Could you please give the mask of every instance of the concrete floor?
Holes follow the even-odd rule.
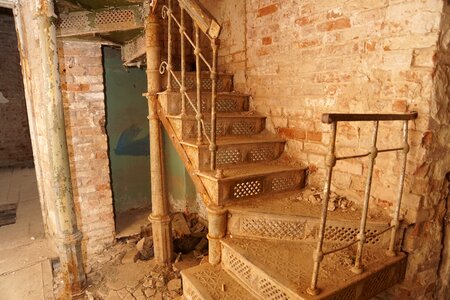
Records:
[[[0,204],[17,203],[17,223],[0,227],[0,300],[53,299],[52,289],[53,285],[50,258],[56,257],[56,254],[45,238],[44,229],[34,169],[30,168],[19,169],[3,168],[0,172]]]

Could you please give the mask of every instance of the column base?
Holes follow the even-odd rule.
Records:
[[[173,259],[173,246],[171,224],[171,220],[169,216],[158,216],[150,215],[148,219],[149,219],[152,225],[152,230],[153,242],[155,258],[156,263],[166,265],[172,263]]]
[[[84,295],[87,285],[86,275],[84,270],[81,245],[82,235],[79,231],[73,234],[65,235],[62,237],[56,238],[57,247],[59,256],[64,286],[63,294],[68,298],[77,299],[81,299]]]

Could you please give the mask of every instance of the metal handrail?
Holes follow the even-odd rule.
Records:
[[[312,295],[317,295],[321,292],[317,286],[320,264],[324,256],[333,253],[346,249],[357,243],[357,248],[354,265],[351,270],[358,275],[363,272],[362,262],[363,250],[364,245],[367,239],[375,235],[366,235],[366,226],[369,207],[369,201],[371,193],[372,177],[376,158],[379,153],[398,151],[403,151],[403,157],[399,182],[399,186],[395,210],[390,226],[376,235],[380,235],[391,230],[388,253],[389,256],[396,256],[395,247],[396,234],[400,226],[399,218],[406,170],[407,156],[409,151],[408,136],[408,122],[417,118],[418,114],[415,111],[403,114],[345,114],[331,113],[322,115],[322,123],[331,124],[331,135],[330,148],[326,160],[327,171],[323,195],[323,199],[320,224],[316,249],[313,255],[314,267],[310,286],[306,291]],[[364,196],[364,200],[360,224],[360,229],[356,240],[348,244],[332,250],[324,252],[323,248],[327,218],[328,205],[330,197],[330,191],[333,169],[338,160],[353,159],[363,157],[369,157],[368,170],[368,174]],[[370,151],[360,154],[336,157],[336,139],[338,122],[343,121],[349,122],[360,121],[366,121],[373,122],[373,131]],[[378,130],[380,121],[403,121],[403,137],[402,135],[403,146],[386,149],[377,149]]]
[[[162,17],[168,19],[168,29],[167,33],[168,45],[168,54],[167,61],[162,61],[160,69],[161,75],[167,70],[167,91],[172,91],[172,86],[171,77],[175,80],[180,87],[181,99],[181,116],[186,116],[186,101],[194,110],[197,123],[197,145],[202,145],[204,136],[209,144],[211,160],[210,169],[216,170],[216,150],[217,146],[216,141],[216,102],[218,95],[217,82],[218,38],[221,28],[217,21],[195,0],[177,0],[180,7],[180,20],[174,15],[172,7],[172,0],[167,0],[167,5],[162,5]],[[205,122],[201,106],[201,65],[202,61],[206,65],[210,73],[211,85],[211,110],[210,114],[211,118],[210,135],[207,134]],[[194,103],[187,92],[186,83],[186,52],[185,39],[194,49],[196,67],[196,101]],[[181,63],[181,79],[178,79],[173,69],[172,56],[173,45],[172,34],[172,20],[177,25],[180,33]],[[202,53],[200,46],[200,31],[204,33],[210,41],[212,52],[212,61],[210,64]],[[195,31],[193,40],[186,31],[185,22],[185,12],[191,17],[194,22],[194,27]]]

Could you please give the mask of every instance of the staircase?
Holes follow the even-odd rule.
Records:
[[[197,184],[201,184],[213,203],[224,207],[227,211],[227,235],[221,241],[222,255],[220,265],[206,263],[182,272],[184,295],[188,299],[367,299],[403,280],[406,266],[406,256],[402,254],[392,257],[386,255],[390,236],[384,234],[367,239],[363,264],[368,271],[358,275],[350,271],[354,258],[354,249],[349,248],[326,257],[322,263],[319,284],[321,293],[315,297],[307,293],[313,266],[313,254],[319,230],[321,204],[309,202],[305,194],[311,195],[311,191],[305,186],[306,167],[296,164],[283,153],[285,141],[265,128],[265,117],[249,110],[249,96],[232,92],[232,75],[220,75],[217,108],[217,168],[223,171],[220,178],[210,168],[210,152],[207,144],[198,145],[196,141],[196,126],[195,113],[186,106],[186,116],[181,116],[181,95],[177,92],[162,92],[159,96],[159,115],[164,126]],[[360,208],[353,210],[337,210],[329,213],[325,235],[325,248],[334,249],[355,240],[359,230]],[[376,221],[370,220],[367,225],[367,235],[379,233],[389,227],[390,218],[378,214]],[[202,110],[207,111],[211,108],[210,78],[205,74],[202,78]],[[188,93],[196,87],[193,83],[188,86]],[[187,73],[187,77],[195,77],[195,73]],[[205,129],[210,128],[206,118]]]
[[[379,152],[403,151],[406,165],[408,122],[417,114],[393,115],[325,115],[323,121],[332,125],[331,149],[327,161],[327,177],[322,202],[319,191],[307,186],[307,167],[284,154],[285,141],[277,135],[265,129],[265,117],[250,109],[249,96],[233,91],[233,75],[217,73],[219,24],[194,0],[167,0],[167,4],[161,7],[163,18],[167,19],[168,59],[162,63],[160,69],[167,72],[164,90],[158,97],[158,115],[190,175],[209,212],[209,262],[182,272],[184,298],[189,299],[269,299],[273,300],[296,299],[369,299],[404,279],[407,257],[400,251],[402,232],[398,216],[404,173],[403,167],[397,209],[392,220],[384,211],[368,214],[368,203],[370,196],[370,180],[362,207],[327,209],[330,198],[331,173],[336,160],[369,156],[369,179],[377,153],[376,140],[379,120],[404,120],[404,146],[393,149],[383,149]],[[338,121],[374,121],[373,146],[369,152],[358,156],[336,157],[334,148]],[[179,32],[181,71],[174,71],[172,37],[177,30]],[[211,41],[212,62],[208,63],[201,50],[201,32]],[[186,43],[194,48],[196,72],[187,72]],[[185,15],[190,16],[194,22],[194,32],[191,36],[186,29]],[[175,9],[172,2],[179,4]]]

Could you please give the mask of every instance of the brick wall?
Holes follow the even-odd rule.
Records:
[[[27,111],[24,93],[19,54],[17,48],[17,41],[13,15],[10,10],[0,8],[0,108],[0,167],[9,166],[29,166],[33,165],[33,156],[27,117]]]
[[[413,225],[408,228],[404,247],[409,253],[407,277],[403,285],[385,294],[386,298],[403,299],[431,299],[437,295],[438,267],[442,260],[441,275],[445,282],[450,269],[449,246],[442,252],[443,226],[448,188],[443,177],[450,169],[450,128],[448,85],[450,81],[449,56],[450,11],[441,0],[383,1],[298,1],[248,0],[244,9],[238,9],[243,1],[203,1],[205,5],[225,25],[222,34],[221,69],[234,72],[233,66],[240,63],[242,59],[231,56],[230,45],[244,45],[244,90],[252,95],[252,107],[267,117],[267,127],[287,140],[286,153],[311,167],[310,185],[323,186],[325,160],[330,138],[330,126],[321,123],[321,115],[326,112],[379,113],[399,113],[414,110],[419,112],[419,118],[410,124],[410,146],[402,214]],[[397,193],[400,154],[378,154],[374,175],[371,204],[390,209]],[[337,163],[332,188],[358,202],[362,200],[367,174],[367,158]],[[343,123],[338,127],[338,154],[352,154],[368,151],[372,125],[359,123]],[[378,148],[401,146],[401,123],[387,122],[380,125]],[[440,294],[444,296],[449,284],[444,284]],[[232,21],[244,18],[244,26]],[[237,32],[245,32],[245,37],[237,39]],[[230,32],[232,25],[239,27]]]
[[[97,253],[113,242],[114,238],[114,220],[108,155],[107,148],[107,138],[105,130],[105,110],[101,45],[92,43],[78,42],[61,42],[58,48],[60,63],[61,82],[65,112],[65,118],[72,180],[79,227],[83,235],[83,247],[88,263],[95,253]]]

